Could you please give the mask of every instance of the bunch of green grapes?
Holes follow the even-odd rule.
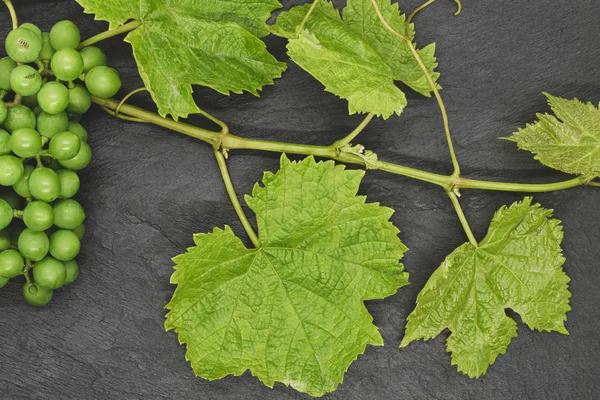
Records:
[[[33,306],[43,306],[51,300],[54,290],[75,281],[79,273],[79,267],[75,259],[80,250],[80,241],[84,232],[85,213],[80,203],[73,199],[80,187],[80,180],[76,172],[86,167],[91,160],[92,152],[87,142],[87,132],[79,122],[81,115],[88,111],[92,102],[91,95],[104,98],[111,97],[120,89],[121,83],[118,73],[107,65],[106,53],[96,47],[86,47],[78,51],[80,32],[76,25],[69,21],[61,21],[54,25],[48,34],[29,22],[9,32],[5,40],[6,57],[0,59],[0,90],[3,99],[0,103],[0,180],[0,289],[12,278],[24,276],[25,282],[22,292],[26,301]],[[7,96],[14,96],[12,101],[5,103]],[[85,86],[74,82],[79,79],[84,82]]]

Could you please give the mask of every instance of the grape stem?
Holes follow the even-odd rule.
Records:
[[[118,27],[114,29],[110,29],[104,32],[98,34],[80,43],[77,49],[80,50],[83,48],[118,35],[129,32],[137,28],[143,24],[139,21],[133,20]]]
[[[29,276],[29,272],[32,266],[32,262],[30,260],[26,260],[25,262],[25,266],[22,273],[25,278],[27,286],[28,285],[32,284],[31,279]]]
[[[225,158],[220,149],[215,147],[214,152],[227,192],[238,217],[254,247],[259,248],[260,244],[259,240],[242,207],[237,195],[229,174]]]
[[[3,0],[9,11],[11,17],[13,29],[17,29],[19,26],[17,15],[11,0]]]
[[[333,145],[325,146],[298,144],[245,138],[231,134],[227,135],[163,117],[152,112],[124,103],[120,108],[121,116],[132,118],[166,128],[205,142],[218,149],[231,150],[253,150],[305,155],[332,159],[349,164],[365,165],[365,160],[358,155],[350,153],[337,151]],[[460,189],[475,189],[499,191],[533,193],[557,191],[580,186],[589,185],[592,177],[579,176],[568,180],[551,183],[518,183],[477,180],[438,174],[384,161],[378,161],[374,166],[376,169],[430,183],[443,187],[446,191],[454,191]],[[121,101],[110,99],[103,99],[92,97],[93,102],[113,113]]]

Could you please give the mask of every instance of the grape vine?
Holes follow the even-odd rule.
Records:
[[[25,298],[35,306],[49,302],[51,291],[73,280],[84,212],[72,197],[78,190],[76,171],[88,164],[91,154],[80,125],[68,119],[86,112],[93,102],[115,117],[132,122],[150,123],[197,139],[211,146],[233,207],[253,247],[247,248],[228,226],[194,236],[195,246],[174,259],[176,266],[171,282],[178,286],[169,305],[165,327],[176,331],[196,374],[208,380],[250,371],[270,388],[278,381],[317,397],[336,389],[351,362],[369,345],[384,345],[363,301],[390,296],[409,281],[400,260],[407,250],[389,219],[393,211],[358,195],[360,181],[367,171],[378,170],[430,183],[445,190],[468,240],[447,257],[422,290],[407,323],[401,348],[418,339],[430,339],[449,328],[447,347],[458,370],[472,377],[481,376],[508,347],[518,325],[503,310],[511,307],[531,329],[568,333],[564,325],[569,307],[568,277],[563,270],[561,222],[529,197],[497,211],[482,242],[474,236],[460,203],[461,191],[470,189],[530,193],[557,191],[581,186],[599,187],[600,159],[593,148],[600,142],[600,111],[593,104],[546,95],[554,114],[538,114],[538,120],[507,138],[547,166],[576,176],[565,181],[540,184],[504,182],[464,178],[453,144],[448,115],[439,84],[434,44],[418,48],[413,19],[437,0],[426,1],[406,16],[391,0],[349,0],[342,11],[327,0],[316,0],[281,12],[272,26],[264,23],[280,5],[276,0],[249,0],[243,7],[225,0],[181,1],[168,7],[148,0],[76,0],[86,11],[111,24],[108,30],[83,41],[71,21],[61,21],[47,34],[32,24],[19,25],[11,0],[5,0],[14,25],[5,42],[9,58],[0,59],[0,88],[16,95],[0,109],[6,131],[0,133],[7,152],[0,156],[1,184],[10,187],[29,204],[22,210],[5,198],[0,203],[2,229],[21,218],[27,226],[14,249],[6,232],[0,260],[0,287],[9,279],[23,274],[26,282]],[[253,139],[232,134],[227,123],[199,108],[192,97],[192,85],[203,85],[225,94],[257,91],[279,79],[287,67],[269,53],[261,39],[269,33],[286,39],[289,58],[325,86],[326,90],[347,101],[349,114],[366,114],[361,123],[344,137],[324,146]],[[373,149],[367,149],[356,141],[373,119],[400,116],[407,105],[406,89],[437,101],[453,171],[447,176],[381,160]],[[256,216],[256,230],[239,200],[228,171],[227,158],[238,149],[281,153],[280,171],[266,174],[245,201]],[[119,99],[114,97],[122,87],[118,72],[107,66],[106,56],[95,44],[124,33],[132,48],[144,85]],[[127,104],[138,93],[149,93],[157,106],[157,113]],[[217,125],[219,130],[204,129],[178,120],[196,112]],[[183,69],[168,62],[183,58],[196,68]],[[303,161],[291,162],[286,154],[307,155]],[[365,170],[347,171],[344,164],[361,165]],[[44,232],[54,225],[60,228],[48,239]],[[458,16],[462,10],[461,1],[455,0]],[[85,87],[72,82],[82,78]],[[37,117],[29,108],[40,108]]]

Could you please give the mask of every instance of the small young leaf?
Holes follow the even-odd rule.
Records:
[[[246,201],[257,217],[261,248],[247,249],[228,227],[194,237],[196,246],[174,259],[177,265],[171,281],[178,286],[168,307],[166,329],[176,329],[181,343],[187,343],[187,357],[197,375],[206,379],[218,379],[230,374],[240,375],[248,369],[270,388],[278,381],[315,396],[335,390],[351,362],[364,352],[366,345],[383,345],[383,340],[363,302],[391,295],[408,282],[408,275],[399,262],[407,248],[398,239],[398,230],[388,221],[393,211],[375,204],[367,204],[365,197],[356,194],[364,172],[346,170],[330,161],[317,163],[310,157],[299,163],[289,161],[284,155],[281,160],[281,168],[276,174],[266,173],[263,180],[264,187],[256,186]]]
[[[537,114],[538,120],[515,133],[510,139],[516,142],[520,149],[531,151],[542,164],[563,172],[588,176],[600,176],[600,110],[591,103],[583,103],[577,99],[569,100],[545,94],[553,111],[556,116],[548,114]]]
[[[468,243],[462,245],[451,254],[434,273],[418,296],[416,309],[409,316],[401,348],[416,340],[434,338],[447,328],[451,331],[447,344],[447,350],[452,353],[452,364],[458,366],[458,370],[472,377],[478,377],[486,372],[498,355],[504,354],[512,338],[517,336],[517,323],[506,315],[505,308],[512,308],[531,329],[569,334],[563,324],[570,309],[568,285],[569,279],[561,267],[565,260],[560,246],[563,236],[559,220],[551,218],[552,210],[542,208],[539,204],[531,205],[531,197],[508,207],[502,207],[493,218],[486,238],[476,247]]]
[[[199,2],[192,0],[168,0],[159,2],[148,0],[129,1],[123,0],[77,0],[88,13],[96,13],[96,18],[106,20],[114,27],[130,19],[141,21],[141,26],[128,34],[125,41],[131,43],[141,76],[158,107],[159,113],[163,116],[170,114],[176,119],[199,111],[192,97],[192,84],[209,87],[224,94],[249,92],[255,95],[265,85],[272,84],[274,79],[279,78],[287,66],[279,62],[267,51],[265,44],[256,36],[265,36],[268,32],[265,22],[273,11],[281,6],[277,0],[246,0],[242,2],[233,2],[225,0],[210,0]]]
[[[349,114],[371,112],[386,118],[395,113],[400,115],[407,104],[405,94],[395,86],[394,81],[400,81],[423,95],[430,96],[431,89],[425,75],[414,58],[407,43],[387,30],[381,22],[370,0],[349,0],[343,12],[343,19],[330,1],[320,0],[299,33],[298,29],[308,12],[311,4],[294,7],[288,11],[280,14],[275,25],[269,27],[272,33],[289,39],[288,52],[290,58],[322,83],[328,91],[349,101]],[[405,35],[405,16],[400,14],[397,4],[391,4],[390,0],[377,0],[384,19],[397,31]],[[440,76],[434,69],[437,67],[434,44],[418,51],[434,81]],[[414,39],[414,28],[410,23],[407,38]]]

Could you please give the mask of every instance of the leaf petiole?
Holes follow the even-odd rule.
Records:
[[[137,28],[143,24],[138,21],[134,20],[124,24],[115,29],[111,29],[96,35],[80,43],[77,49],[80,50],[83,48],[118,35],[129,32]]]
[[[463,211],[459,201],[458,196],[454,191],[450,190],[447,193],[453,205],[458,216],[462,226],[467,236],[469,241],[474,247],[478,247],[478,242],[474,236]]]
[[[365,128],[369,124],[373,118],[375,114],[369,113],[361,123],[349,134],[345,137],[335,142],[330,146],[335,149],[339,149],[351,143]]]
[[[255,248],[260,248],[260,242],[243,209],[236,193],[228,171],[225,158],[220,149],[216,148],[215,147],[214,152],[223,180],[229,197],[238,217]]]

